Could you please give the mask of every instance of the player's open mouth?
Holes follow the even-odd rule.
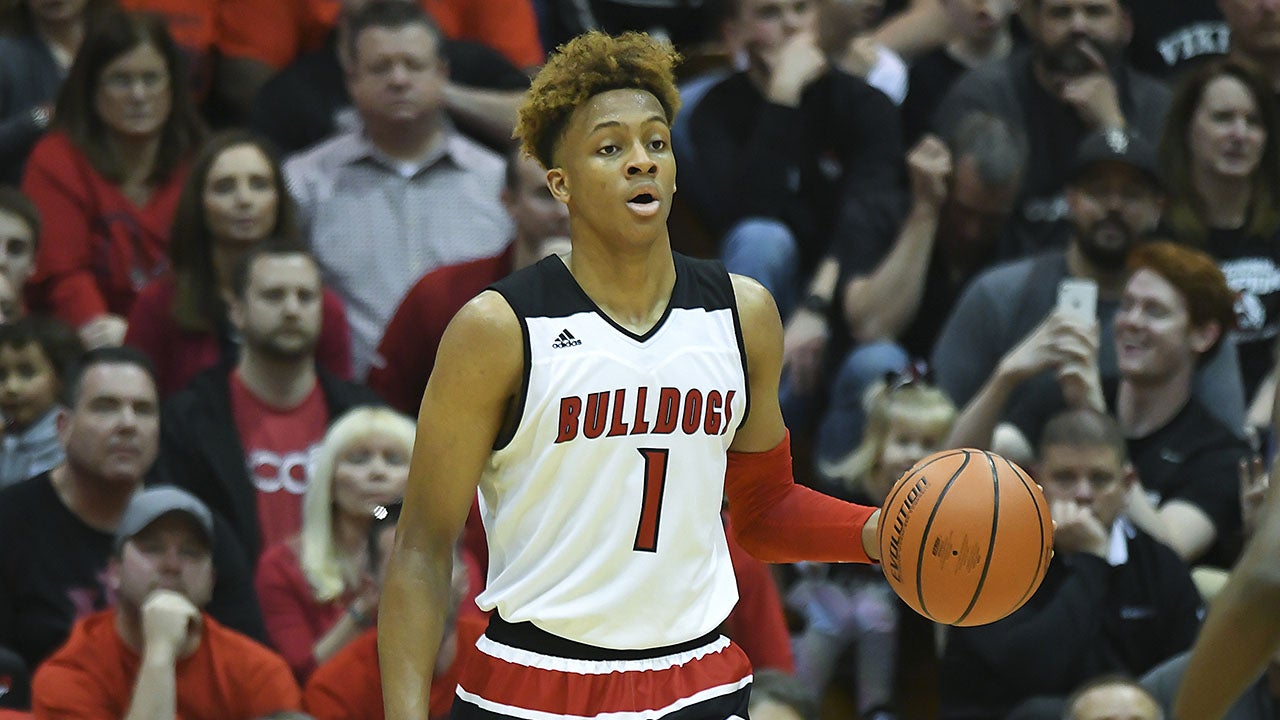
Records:
[[[637,214],[645,216],[650,216],[655,214],[659,211],[661,203],[655,195],[645,192],[637,194],[627,201],[627,205]]]

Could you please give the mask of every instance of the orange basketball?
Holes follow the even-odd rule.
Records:
[[[941,451],[922,459],[898,480],[884,504],[879,523],[879,539],[883,572],[896,593],[917,612],[939,623],[960,626],[982,625],[1002,619],[1023,605],[1042,582],[1051,556],[1053,528],[1048,506],[1037,484],[1017,465],[994,453],[971,448]]]

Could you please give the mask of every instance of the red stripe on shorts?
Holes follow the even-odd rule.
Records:
[[[567,660],[516,649],[482,638],[479,648],[463,670],[459,685],[459,694],[467,693],[502,707],[506,711],[517,709],[538,713],[590,717],[606,713],[649,712],[666,708],[678,709],[682,701],[694,698],[701,700],[736,691],[751,677],[751,669],[748,659],[738,646],[728,642],[710,651],[637,661],[599,661]]]

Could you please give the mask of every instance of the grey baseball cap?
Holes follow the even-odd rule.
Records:
[[[154,486],[136,493],[131,499],[116,530],[114,544],[117,553],[126,541],[139,533],[162,516],[172,512],[182,512],[189,516],[202,531],[212,549],[214,538],[212,514],[205,504],[188,492],[173,486]]]

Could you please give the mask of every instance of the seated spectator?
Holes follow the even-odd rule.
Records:
[[[384,713],[376,628],[369,628],[317,668],[305,687],[303,706],[318,720],[382,720]],[[474,597],[476,589],[468,585],[467,561],[455,556],[450,594],[450,603],[433,676],[430,684],[429,705],[426,717],[430,720],[443,720],[449,717],[456,691],[460,670],[475,649],[485,626],[481,615],[464,611],[467,597]],[[378,584],[381,584],[381,571],[394,543],[394,531],[401,509],[399,502],[386,506],[387,516],[372,524],[368,539]]]
[[[171,223],[188,162],[204,132],[188,96],[180,55],[160,19],[149,16],[112,12],[90,28],[60,95],[51,131],[34,147],[21,186],[39,209],[43,224],[29,296],[32,311],[49,312],[76,328],[87,348],[121,344],[126,331],[126,317],[141,286],[164,269]]]
[[[167,28],[177,47],[181,50],[188,77],[187,86],[194,104],[203,108],[209,98],[213,83],[217,58],[217,46],[219,38],[218,15],[219,0],[116,0],[122,8],[130,11],[152,13],[163,19]]]
[[[1129,274],[1115,319],[1114,342],[1119,378],[1113,402],[1139,481],[1127,509],[1135,524],[1176,551],[1186,561],[1230,568],[1239,550],[1241,522],[1236,479],[1248,446],[1214,418],[1192,394],[1193,371],[1214,351],[1232,321],[1232,296],[1220,271],[1205,253],[1168,242],[1148,242],[1130,251]],[[948,443],[952,446],[990,446],[991,426],[1012,393],[1026,394],[1021,381],[1047,370],[1055,373],[1067,405],[1104,409],[1105,398],[1098,376],[1098,342],[1093,330],[1058,310],[1002,359],[995,374],[963,412]],[[1023,416],[1013,421],[1025,435],[1040,425],[1040,420]]]
[[[945,44],[915,59],[910,65],[906,98],[901,107],[905,143],[913,145],[930,129],[937,106],[957,79],[966,72],[982,64],[1007,58],[1015,47],[1011,29],[1012,17],[1017,5],[1016,0],[985,0],[981,2],[966,0],[941,0],[950,27]]]
[[[546,183],[545,172],[536,160],[512,149],[508,155],[501,201],[514,226],[514,235],[501,253],[492,257],[442,267],[425,274],[408,292],[385,329],[367,382],[386,402],[406,415],[416,417],[425,387],[434,364],[440,340],[449,321],[462,306],[493,282],[550,254],[568,252],[568,214],[565,205],[552,197]]]
[[[1164,223],[1175,239],[1206,251],[1217,260],[1236,294],[1237,324],[1231,334],[1238,349],[1247,400],[1264,400],[1259,416],[1261,424],[1269,418],[1269,389],[1266,397],[1258,397],[1259,389],[1276,361],[1274,347],[1280,335],[1280,112],[1264,79],[1239,60],[1226,59],[1208,62],[1188,73],[1174,96],[1160,150],[1163,174],[1170,193]]]
[[[1069,174],[1068,196],[1072,231],[1069,247],[991,268],[975,277],[959,298],[935,343],[932,366],[939,386],[962,408],[996,372],[1000,361],[1053,314],[1061,281],[1071,277],[1097,283],[1098,367],[1104,386],[1110,386],[1118,376],[1114,324],[1118,306],[1128,274],[1125,263],[1131,248],[1156,228],[1164,202],[1153,147],[1134,135],[1115,131],[1091,135],[1079,148]],[[1243,426],[1244,404],[1236,356],[1228,338],[1195,369],[1193,393],[1222,424],[1236,432]],[[1013,396],[1002,417],[1047,418],[1063,401],[1055,374],[1045,371],[1026,381],[1024,389]],[[1023,427],[1025,437],[1036,438],[1038,427]]]
[[[848,651],[854,650],[857,675],[853,682],[861,718],[894,710],[900,603],[886,582],[879,566],[799,564],[799,579],[788,592],[788,602],[806,623],[796,639],[797,674],[816,699],[822,697]],[[869,388],[864,398],[868,420],[864,434],[852,453],[840,462],[818,468],[827,479],[815,488],[842,499],[874,506],[882,505],[897,479],[920,459],[942,448],[956,410],[944,393],[927,384],[913,369],[902,375],[895,375]]]
[[[1164,714],[1156,701],[1148,691],[1136,682],[1124,676],[1105,676],[1088,682],[1076,690],[1065,702],[1063,720],[1164,720]]]
[[[716,83],[689,112],[689,139],[693,153],[700,159],[695,174],[701,186],[690,195],[698,199],[697,211],[721,244],[720,254],[728,270],[757,279],[774,295],[784,322],[810,293],[815,297],[804,302],[823,312],[831,305],[839,269],[830,252],[836,243],[835,232],[838,214],[849,205],[895,213],[902,196],[902,150],[896,110],[889,100],[862,80],[831,66],[816,42],[817,3],[779,3],[772,0],[732,0],[726,32],[746,50],[747,68]]]
[[[1227,25],[1230,40],[1228,54],[1251,64],[1266,76],[1269,85],[1276,95],[1280,97],[1280,32],[1276,32],[1280,24],[1280,7],[1270,0],[1218,0],[1217,4]]]
[[[827,0],[818,7],[817,42],[834,66],[849,74],[863,79],[871,86],[879,90],[897,106],[901,106],[908,92],[908,73],[906,64],[898,54],[875,41],[870,35],[870,30],[878,19],[884,2],[877,0]]]
[[[62,463],[64,454],[58,431],[63,382],[83,351],[79,338],[62,323],[49,318],[33,316],[0,325],[0,410],[4,423],[4,432],[0,442],[0,487],[11,485],[43,473]]]
[[[1042,585],[1024,606],[1003,620],[979,627],[949,627],[940,675],[941,717],[947,720],[1002,717],[1018,704],[1037,696],[1065,696],[1091,678],[1110,673],[1140,674],[1189,647],[1198,629],[1202,604],[1184,562],[1166,546],[1132,525],[1121,514],[1136,480],[1120,427],[1110,416],[1091,410],[1069,410],[1050,419],[1038,444],[1039,464],[1034,476],[1043,488],[1054,522],[1054,554]]]
[[[850,248],[842,263],[847,275],[840,291],[842,314],[856,345],[839,363],[815,444],[819,462],[834,463],[850,453],[863,432],[862,401],[869,385],[887,372],[904,370],[912,359],[928,358],[949,312],[970,280],[994,262],[998,241],[1018,193],[1026,155],[1025,141],[996,116],[976,112],[959,124],[946,142],[931,136],[924,139],[907,156],[913,199],[905,220],[880,243],[866,242]],[[792,378],[798,380],[798,368],[793,368]]]
[[[1125,0],[1026,0],[1023,15],[1029,29],[1030,47],[975,69],[956,81],[939,106],[931,127],[944,135],[953,123],[975,109],[995,113],[1030,139],[1030,150],[1023,187],[1002,254],[1005,259],[1018,259],[1039,251],[1065,247],[1070,229],[1064,191],[1075,148],[1091,133],[1119,127],[1154,144],[1161,133],[1170,95],[1164,84],[1131,68],[1123,58],[1132,23]]]
[[[53,119],[54,102],[64,78],[78,51],[88,23],[108,4],[108,0],[82,0],[78,2],[43,2],[39,0],[13,0],[0,9],[0,184],[20,183],[27,155]]]
[[[347,88],[344,67],[348,61],[340,55],[349,45],[348,27],[352,16],[368,4],[369,0],[339,0],[341,9],[336,26],[323,47],[298,58],[265,83],[254,100],[251,124],[270,138],[283,153],[290,154],[301,151],[337,134],[358,129],[360,119]],[[516,106],[529,86],[529,77],[493,49],[475,42],[445,39],[440,49],[449,69],[444,91],[444,105],[449,116],[462,132],[500,152],[510,145]]]
[[[254,566],[265,549],[290,538],[300,530],[302,496],[307,487],[312,455],[332,420],[356,405],[378,404],[377,396],[365,388],[342,380],[317,367],[315,353],[320,332],[321,300],[320,272],[313,258],[298,244],[268,238],[243,252],[232,272],[227,314],[241,341],[237,360],[224,362],[197,375],[187,388],[166,401],[159,462],[161,477],[188,490],[230,521]]]
[[[1162,0],[1127,0],[1128,8],[1133,21],[1132,35],[1128,50],[1128,60],[1140,71],[1172,83],[1180,76],[1207,59],[1228,53],[1231,34],[1217,0],[1183,0],[1173,3]]]
[[[600,30],[613,35],[628,31],[640,31],[669,40],[688,56],[717,43],[717,3],[674,0],[533,0],[543,47],[553,49],[588,30]]]
[[[257,642],[221,625],[203,610],[211,596],[214,578],[213,549],[215,542],[212,514],[200,501],[175,487],[153,487],[133,495],[115,532],[113,556],[107,570],[108,581],[116,591],[116,606],[79,620],[66,643],[37,669],[33,684],[33,705],[36,718],[82,717],[178,717],[209,720],[248,717],[300,706],[300,692],[282,659]]]
[[[8,278],[0,273],[0,324],[14,321],[24,316],[21,299]]]
[[[367,542],[378,513],[403,497],[415,432],[413,422],[389,409],[356,407],[333,422],[314,456],[314,469],[304,494],[301,533],[266,550],[257,568],[256,584],[271,645],[283,656],[302,683],[310,673],[375,622],[379,591],[370,562]]]
[[[33,669],[65,640],[75,621],[112,604],[113,589],[104,572],[113,551],[113,535],[131,498],[141,489],[145,475],[155,459],[158,439],[158,400],[146,357],[131,348],[102,348],[89,351],[63,380],[66,408],[58,426],[66,461],[47,472],[0,490],[0,647],[15,651]],[[224,520],[215,517],[216,544],[213,551],[217,577],[209,612],[221,623],[258,639],[265,636],[246,558]]]
[[[739,544],[734,536],[727,511],[720,515],[725,526],[726,541],[737,587],[738,601],[722,625],[723,634],[743,649],[754,669],[774,669],[789,673],[795,672],[795,663],[781,597],[770,565],[753,557]]]
[[[749,708],[750,717],[754,720],[816,720],[818,716],[818,703],[810,696],[805,687],[798,679],[778,671],[763,670],[754,672],[752,693]],[[867,720],[881,720],[873,716]]]
[[[8,282],[12,292],[19,296],[34,273],[36,250],[41,231],[40,214],[33,202],[16,188],[8,186],[0,186],[0,273]],[[22,304],[18,303],[17,309],[21,315]]]
[[[416,281],[437,267],[495,255],[509,242],[512,224],[500,204],[503,158],[459,134],[445,117],[443,91],[447,71],[439,52],[440,33],[429,16],[409,2],[371,2],[351,18],[347,78],[363,129],[344,133],[289,159],[284,165],[288,186],[299,206],[306,238],[330,285],[344,300],[352,333],[354,378],[365,379],[379,339],[398,304]]]
[[[232,269],[245,250],[268,237],[299,238],[296,209],[285,189],[278,159],[263,139],[247,131],[234,130],[222,132],[209,140],[194,161],[177,204],[169,251],[171,271],[143,287],[129,315],[125,343],[145,351],[155,362],[162,399],[185,387],[195,375],[225,360],[233,361],[239,340],[227,316],[226,296],[230,293]],[[350,378],[350,335],[341,299],[327,288],[322,295],[321,331],[316,350],[317,362],[340,378]]]
[[[224,0],[220,4],[221,52],[225,59],[220,70],[219,91],[232,106],[247,113],[255,96],[271,75],[305,53],[319,49],[336,23],[343,0]],[[542,65],[544,57],[530,0],[419,0],[419,6],[430,13],[445,37],[479,43],[498,51],[516,67],[526,71]]]

